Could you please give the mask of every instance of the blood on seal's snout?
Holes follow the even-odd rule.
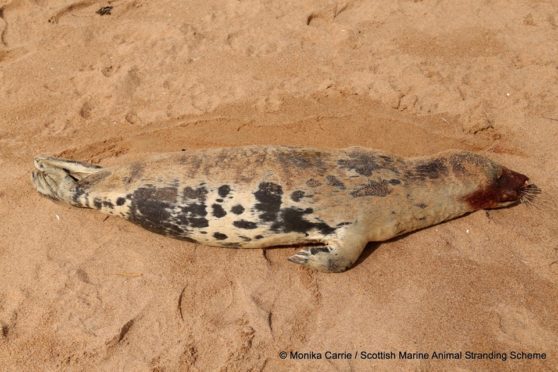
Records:
[[[515,202],[519,202],[523,193],[528,185],[529,178],[522,174],[513,171],[507,168],[503,168],[502,174],[488,186],[473,193],[465,197],[465,200],[474,210],[496,208],[509,205]]]

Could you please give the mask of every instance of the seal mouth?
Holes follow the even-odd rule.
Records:
[[[537,195],[541,192],[540,188],[530,182],[527,176],[503,167],[501,175],[488,186],[469,195],[465,199],[473,209],[489,209],[506,207],[522,203],[529,204],[533,202]]]

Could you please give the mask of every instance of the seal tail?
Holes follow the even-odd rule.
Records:
[[[80,204],[76,201],[75,194],[76,185],[79,181],[86,177],[104,170],[99,166],[76,161],[50,157],[39,156],[34,159],[35,169],[32,174],[32,180],[35,187],[39,193],[50,198],[59,201],[63,201],[75,205]]]

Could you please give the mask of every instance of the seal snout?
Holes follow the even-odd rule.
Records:
[[[503,168],[502,175],[495,181],[496,200],[494,200],[498,203],[504,203],[520,201],[519,200],[522,194],[522,190],[528,185],[529,178],[522,174],[518,173],[506,168]]]
[[[504,167],[504,170],[498,181],[500,193],[500,197],[497,201],[501,203],[512,202],[519,202],[528,204],[532,202],[537,195],[541,193],[541,189],[534,184],[529,182],[529,178],[522,174],[510,170]]]
[[[502,166],[502,171],[499,177],[497,178],[487,186],[467,196],[465,200],[474,210],[483,209],[487,209],[505,207],[521,202],[527,203],[531,202],[540,191],[536,185],[529,183],[529,178],[521,173],[516,172]]]

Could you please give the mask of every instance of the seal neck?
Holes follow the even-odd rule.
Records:
[[[461,200],[462,187],[456,184],[434,185],[430,184],[429,187],[417,188],[413,191],[406,194],[406,203],[400,203],[393,209],[384,211],[390,215],[384,215],[385,220],[390,221],[384,228],[375,231],[374,236],[370,239],[375,241],[388,239],[450,220],[470,212],[474,210],[469,204]]]

